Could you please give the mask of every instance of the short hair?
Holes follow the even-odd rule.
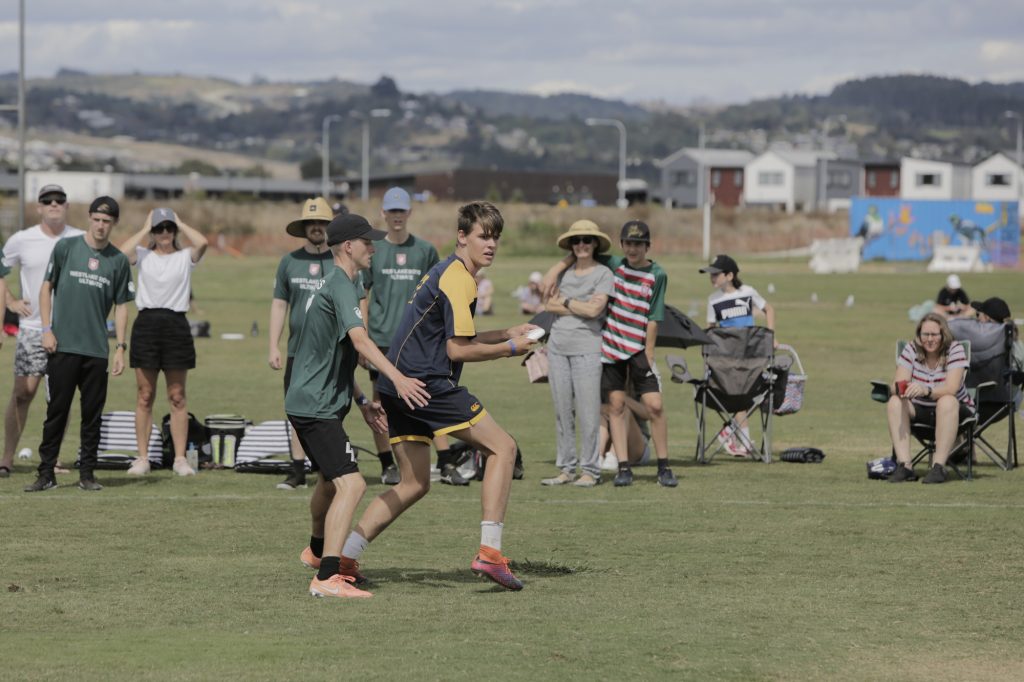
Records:
[[[467,235],[471,233],[474,224],[480,224],[485,237],[500,238],[504,224],[503,218],[500,212],[492,203],[484,201],[477,201],[461,206],[458,211],[458,230]]]
[[[921,333],[923,325],[928,322],[935,322],[939,327],[941,339],[939,351],[939,362],[942,367],[945,367],[949,349],[954,340],[951,330],[945,317],[937,313],[929,312],[923,316],[916,327],[914,344],[917,360],[922,363],[925,361],[925,351],[918,343]]]

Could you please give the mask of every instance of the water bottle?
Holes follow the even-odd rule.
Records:
[[[193,469],[191,470],[198,472],[199,468],[198,455],[198,451],[194,442],[189,441],[187,446],[186,455],[187,465]]]
[[[253,321],[250,332],[251,337],[258,337],[259,333],[259,331],[257,321]]]

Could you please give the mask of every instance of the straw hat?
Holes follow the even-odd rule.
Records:
[[[583,219],[575,222],[570,226],[569,230],[560,236],[557,241],[558,247],[565,250],[572,250],[568,240],[572,237],[585,236],[595,237],[598,242],[595,253],[600,253],[606,251],[610,248],[610,240],[599,228],[593,221]]]
[[[306,234],[305,228],[307,222],[321,221],[326,223],[330,223],[334,219],[334,215],[327,201],[324,198],[318,197],[306,201],[303,207],[301,217],[288,224],[286,228],[287,233],[292,236],[301,238],[305,238]]]

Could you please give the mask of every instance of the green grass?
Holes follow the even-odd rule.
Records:
[[[0,655],[4,679],[309,679],[330,676],[364,679],[843,679],[1020,679],[1024,673],[1024,600],[1019,589],[1024,543],[1020,472],[1003,472],[983,462],[973,483],[895,486],[866,479],[864,462],[889,452],[882,408],[868,399],[868,379],[891,376],[895,339],[911,334],[906,309],[935,294],[943,279],[914,266],[869,264],[859,275],[814,276],[799,262],[741,260],[744,278],[768,296],[778,310],[779,339],[798,348],[809,376],[804,410],[775,421],[776,452],[793,445],[815,445],[828,454],[820,466],[721,460],[704,467],[693,465],[694,423],[690,388],[667,384],[671,450],[681,487],[668,491],[655,485],[653,468],[637,469],[638,482],[629,490],[603,485],[591,490],[542,488],[538,479],[553,473],[554,428],[548,387],[529,385],[517,360],[467,366],[463,380],[524,447],[528,475],[513,486],[504,545],[528,587],[520,594],[504,593],[472,577],[467,568],[478,541],[479,484],[462,490],[439,486],[374,543],[364,557],[364,571],[376,580],[374,600],[328,604],[305,595],[310,575],[296,559],[308,537],[307,494],[275,491],[276,477],[210,471],[185,481],[160,471],[141,481],[102,471],[103,493],[84,494],[73,487],[74,475],[60,477],[60,490],[24,495],[36,458],[0,483]],[[216,338],[198,341],[199,367],[190,375],[189,398],[193,413],[238,412],[258,421],[281,416],[281,375],[266,368],[266,324],[275,260],[213,258],[196,270],[195,289]],[[694,259],[665,261],[670,277],[669,303],[702,313],[709,286]],[[497,286],[495,326],[520,322],[508,293],[548,259],[506,259],[490,270]],[[963,276],[966,289],[977,298],[1003,294],[1019,316],[1024,308],[1019,272]],[[134,378],[111,378],[108,409],[132,409]],[[33,407],[22,445],[38,446],[44,409],[41,398]],[[0,395],[9,395],[13,341],[0,350]],[[234,342],[219,340],[221,332],[247,332],[256,319],[262,335]],[[369,433],[354,414],[347,424],[357,443],[370,446]],[[70,461],[78,441],[74,416],[61,459]],[[368,498],[381,490],[372,461]]]

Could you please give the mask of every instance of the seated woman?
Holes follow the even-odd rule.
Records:
[[[649,423],[650,415],[648,409],[638,398],[631,386],[627,386],[627,394],[625,398],[627,430],[627,460],[631,466],[649,464],[651,459],[650,430]],[[606,471],[618,471],[618,459],[615,453],[610,434],[610,407],[606,402],[601,405],[601,419],[599,431],[598,454],[604,453],[601,462],[601,470]]]
[[[887,409],[889,431],[898,464],[897,468],[888,480],[895,483],[918,480],[913,470],[910,443],[910,423],[925,423],[935,427],[935,448],[932,467],[921,482],[926,483],[942,483],[946,481],[945,465],[953,447],[960,421],[973,413],[974,408],[964,384],[968,362],[964,347],[954,339],[943,316],[933,312],[925,315],[917,325],[915,339],[906,345],[897,361],[897,368]]]

